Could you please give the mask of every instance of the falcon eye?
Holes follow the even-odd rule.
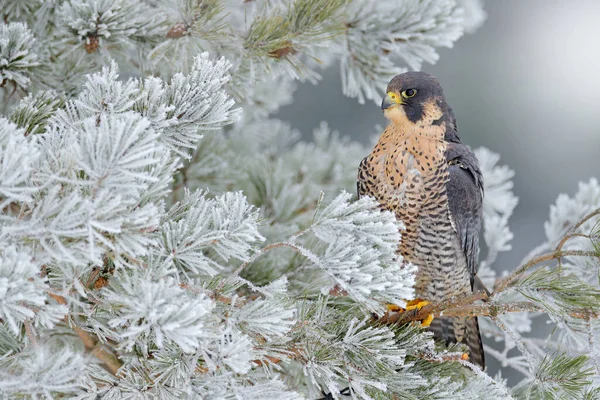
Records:
[[[414,89],[408,89],[402,92],[402,96],[406,98],[410,98],[416,95],[417,91]]]

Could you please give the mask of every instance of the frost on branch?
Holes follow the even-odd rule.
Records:
[[[163,80],[151,77],[144,79],[131,79],[126,82],[120,82],[116,62],[111,62],[110,67],[104,67],[101,72],[87,76],[85,88],[77,98],[67,103],[65,112],[58,112],[60,122],[68,126],[77,125],[84,119],[93,117],[97,118],[108,113],[117,114],[133,111],[150,120],[154,129],[160,133],[159,139],[173,151],[181,156],[187,157],[187,151],[195,148],[204,131],[216,130],[239,119],[241,109],[233,109],[234,102],[223,88],[230,79],[228,72],[230,65],[225,59],[213,61],[206,52],[196,57],[191,71],[187,74],[179,73],[173,76],[170,83],[166,84]]]
[[[283,121],[268,119],[238,125],[227,135],[211,135],[203,140],[193,156],[194,162],[187,175],[190,187],[208,185],[213,191],[223,191],[229,185],[244,191],[250,202],[261,209],[262,216],[274,230],[281,228],[292,235],[295,223],[306,224],[312,218],[317,199],[324,192],[327,201],[333,198],[340,189],[354,190],[356,182],[356,166],[367,149],[334,131],[324,122],[313,131],[313,141],[301,141],[299,132]],[[283,233],[276,239],[283,239],[287,234]]]
[[[472,33],[478,29],[486,19],[487,15],[482,6],[482,2],[479,0],[458,0],[457,3],[463,10],[463,22],[464,28],[466,33]]]
[[[155,145],[159,135],[150,128],[150,122],[134,114],[124,114],[119,117],[110,117],[102,119],[99,123],[92,119],[87,119],[82,122],[82,131],[74,151],[76,155],[75,159],[78,167],[89,184],[96,190],[106,189],[125,190],[123,189],[143,190],[155,179],[147,173],[148,168],[159,161],[158,157],[162,149]],[[132,193],[132,196],[139,197],[138,193]]]
[[[286,336],[297,322],[296,317],[296,310],[291,302],[284,297],[287,290],[287,282],[284,283],[280,292],[264,299],[251,302],[245,305],[232,314],[232,320],[236,320],[242,330],[251,334],[262,336],[269,342],[279,339],[280,342],[289,340]]]
[[[11,21],[15,19],[26,18],[32,13],[35,12],[36,8],[39,7],[39,0],[3,0],[2,6],[3,8],[2,10],[6,20]]]
[[[31,32],[24,23],[16,23],[4,24],[0,25],[0,88],[11,82],[15,85],[23,89],[27,89],[31,79],[31,69],[39,65],[37,58],[37,54],[33,51],[33,47],[35,40]]]
[[[192,55],[200,51],[218,52],[231,60],[234,66],[232,89],[237,99],[244,101],[249,108],[275,109],[280,105],[272,99],[263,100],[261,91],[255,89],[278,80],[285,80],[286,84],[295,79],[317,81],[320,77],[319,70],[340,61],[343,87],[346,95],[356,97],[362,102],[366,99],[376,100],[391,77],[409,68],[418,70],[423,62],[435,63],[438,58],[437,47],[449,47],[466,32],[473,32],[486,19],[480,0],[409,1],[401,0],[388,1],[358,0],[350,1],[297,0],[288,2],[227,2],[223,5],[217,2],[202,2],[200,6],[178,1],[175,8],[166,10],[165,40],[156,45],[150,55],[151,59],[164,70],[165,61],[187,71]],[[271,90],[271,94],[285,95],[285,90]],[[242,58],[238,49],[244,49]]]
[[[61,38],[64,43],[70,45],[81,45],[87,54],[99,52],[104,55],[108,54],[106,48],[111,45],[121,47],[132,44],[146,37],[157,33],[157,26],[162,20],[161,14],[152,12],[144,3],[137,0],[93,0],[89,1],[75,0],[70,0],[62,3],[58,11],[58,24],[62,27]]]
[[[395,254],[400,238],[399,229],[403,226],[396,222],[391,214],[379,211],[375,202],[368,197],[349,204],[350,195],[344,192],[338,196],[325,208],[317,213],[310,229],[316,237],[327,245],[322,255],[307,254],[308,259],[330,276],[331,284],[321,289],[325,294],[331,290],[344,292],[373,311],[382,312],[384,302],[403,304],[404,300],[414,298],[413,286],[416,267],[408,263],[402,263],[401,257]]]
[[[129,350],[136,344],[142,349],[146,347],[143,343],[153,342],[160,350],[171,342],[177,345],[184,352],[189,353],[200,348],[202,339],[209,335],[206,317],[214,305],[212,301],[201,295],[194,295],[179,287],[174,279],[165,277],[155,282],[151,282],[135,274],[130,277],[123,274],[118,275],[118,283],[104,292],[104,299],[112,306],[114,315],[108,322],[109,326],[116,329],[120,342],[120,346]]]
[[[0,187],[5,214],[2,219],[2,277],[1,319],[5,322],[0,340],[5,356],[17,351],[18,357],[0,358],[0,373],[20,374],[19,360],[28,354],[28,346],[41,345],[49,331],[69,329],[79,346],[64,355],[84,360],[82,345],[113,373],[122,368],[120,378],[110,378],[117,397],[146,386],[145,377],[156,374],[144,365],[154,354],[172,360],[193,355],[212,371],[250,372],[254,361],[274,352],[265,347],[259,352],[249,348],[253,341],[241,328],[260,336],[260,313],[269,313],[273,338],[278,338],[292,326],[294,310],[291,302],[284,314],[279,313],[280,299],[247,304],[256,322],[255,328],[243,321],[227,323],[221,308],[216,311],[208,281],[190,279],[189,271],[180,264],[175,265],[160,248],[165,223],[181,222],[197,234],[193,239],[185,232],[183,250],[229,265],[232,260],[247,261],[263,237],[257,230],[258,214],[241,193],[227,193],[210,199],[201,193],[183,207],[175,206],[173,213],[166,214],[165,196],[181,163],[164,139],[172,128],[192,132],[185,146],[194,148],[197,129],[214,129],[232,121],[238,111],[230,110],[234,104],[222,89],[228,79],[226,62],[213,62],[201,54],[191,74],[176,76],[170,85],[159,79],[118,81],[116,63],[87,78],[87,85],[75,100],[53,101],[48,91],[28,98],[10,115],[22,128],[4,118],[0,118],[0,151],[3,168]],[[92,367],[77,378],[47,389],[39,372],[37,376],[45,395],[76,393],[84,386],[93,394],[106,378]],[[7,380],[2,392],[36,395],[39,387]],[[153,84],[160,94],[152,112],[143,106],[144,90]],[[162,398],[167,365],[158,368],[153,392]],[[182,391],[192,392],[195,367],[188,371]],[[197,213],[204,201],[207,214]],[[23,340],[25,347],[7,344]],[[196,246],[186,247],[196,238]],[[242,377],[235,385],[244,386]],[[211,238],[200,244],[201,237]],[[23,379],[33,379],[23,372]]]
[[[555,204],[551,205],[549,219],[544,226],[548,246],[556,245],[561,238],[568,232],[568,229],[575,225],[579,220],[589,213],[600,208],[600,187],[596,178],[592,178],[587,182],[580,182],[578,191],[572,199],[566,194],[559,195]],[[589,234],[600,219],[600,216],[587,221],[578,228],[576,232]]]
[[[5,208],[10,202],[28,202],[32,200],[33,196],[38,189],[32,184],[29,179],[35,164],[40,155],[33,139],[24,136],[24,131],[6,119],[0,117],[0,208]]]
[[[48,288],[47,284],[37,275],[40,267],[38,263],[34,262],[28,252],[20,251],[12,246],[3,249],[0,258],[0,316],[6,323],[14,335],[18,334],[21,330],[23,322],[27,320],[33,320],[36,316],[36,312],[43,312],[46,307],[46,296],[45,292]],[[59,306],[62,315],[42,322],[41,327],[53,327],[67,312],[66,307]]]
[[[535,380],[536,384],[525,388],[521,388],[516,392],[527,398],[589,398],[593,399],[596,395],[588,397],[586,395],[595,371],[587,365],[585,356],[571,357],[564,353],[555,353],[546,357],[537,364],[535,373],[536,377]]]
[[[577,249],[589,251],[598,251],[600,247],[600,213],[593,216],[581,224],[575,229],[571,229],[582,218],[600,208],[600,188],[597,179],[593,178],[586,182],[580,182],[578,191],[572,198],[565,194],[559,195],[555,203],[550,208],[549,220],[544,225],[547,241],[537,248],[537,252],[556,247],[565,234],[570,235],[569,240],[564,242],[562,248],[566,250],[571,249]],[[578,276],[581,280],[600,288],[600,283],[598,279],[600,268],[600,264],[597,260],[581,257],[564,257],[561,264],[564,269]]]
[[[247,202],[246,198],[240,193],[226,193],[213,199],[207,198],[205,193],[198,191],[192,193],[186,192],[184,198],[173,206],[164,218],[164,222],[161,229],[165,256],[165,262],[171,262],[180,270],[192,276],[207,274],[212,276],[221,271],[231,258],[243,261],[248,261],[255,244],[265,239],[258,231],[258,213]]]
[[[286,4],[285,2],[277,3],[257,14],[245,33],[244,47],[248,49],[249,59],[243,67],[251,70],[265,68],[265,72],[291,76],[296,79],[311,79],[316,82],[314,72],[305,65],[303,58],[296,55],[298,53],[311,57],[311,50],[323,46],[343,29],[338,16],[346,2],[338,0],[296,0]]]
[[[132,109],[135,100],[138,95],[138,82],[134,80],[129,80],[125,82],[119,80],[118,67],[115,61],[111,61],[109,66],[103,67],[101,71],[94,74],[86,75],[86,81],[83,89],[76,98],[67,103],[67,114],[64,118],[73,124],[75,124],[84,119],[108,113],[112,114],[117,113],[123,113]]]
[[[319,297],[315,301],[302,303],[299,312],[299,319],[306,322],[290,333],[297,344],[297,350],[303,373],[307,378],[309,398],[319,398],[328,392],[334,399],[343,399],[339,389],[350,387],[356,398],[384,398],[395,396],[402,398],[427,398],[440,399],[483,398],[480,393],[485,393],[485,399],[505,399],[510,398],[504,385],[482,374],[474,376],[467,368],[449,369],[442,363],[427,361],[423,358],[438,359],[448,356],[448,352],[436,353],[431,336],[410,325],[398,326],[372,325],[365,319],[359,320],[335,298]],[[342,364],[335,365],[327,360],[340,359]],[[285,369],[292,367],[293,363]]]
[[[582,308],[584,303],[580,296],[597,296],[600,291],[600,283],[598,279],[598,271],[600,271],[599,245],[600,207],[600,188],[597,179],[593,178],[586,182],[580,182],[578,191],[573,197],[563,194],[559,195],[555,204],[550,206],[549,220],[544,224],[547,240],[535,250],[539,250],[559,248],[566,251],[582,251],[597,255],[596,257],[566,256],[558,260],[560,278],[556,278],[560,284],[560,288],[565,290],[561,297],[572,307]],[[598,341],[600,337],[599,325],[597,319],[564,318],[554,320],[561,329],[556,338],[558,343],[565,344],[579,352],[590,355],[594,361],[597,374],[600,355],[598,347]],[[597,300],[586,305],[585,309],[591,308],[591,313],[599,313],[593,306],[599,304]],[[568,296],[572,290],[573,296]]]
[[[167,119],[173,121],[171,126],[164,131],[166,135],[164,139],[169,146],[176,150],[181,147],[189,149],[194,149],[198,140],[202,138],[201,131],[206,130],[215,130],[223,126],[231,124],[239,118],[240,109],[232,110],[234,102],[223,88],[230,78],[228,72],[231,66],[229,62],[222,58],[216,61],[212,61],[207,53],[203,53],[195,58],[191,72],[185,75],[180,73],[174,75],[163,96],[163,101],[168,107],[172,107],[166,114]]]
[[[29,347],[15,357],[10,357],[5,368],[0,369],[0,393],[4,396],[13,397],[21,397],[24,392],[35,398],[53,398],[67,395],[74,396],[80,393],[82,373],[86,368],[86,360],[74,343],[70,343],[68,338],[51,337],[47,340],[34,346]]]
[[[362,103],[366,99],[378,101],[386,85],[392,77],[409,69],[419,70],[423,62],[435,63],[439,57],[436,51],[437,47],[449,47],[467,31],[471,31],[481,24],[484,15],[480,1],[431,0],[425,1],[406,1],[402,0],[390,1],[361,0],[351,2],[348,7],[347,28],[343,42],[338,50],[341,56],[341,73],[344,94],[357,98]]]
[[[150,129],[148,121],[132,113],[110,116],[97,124],[95,119],[83,120],[77,131],[54,123],[49,131],[39,142],[39,151],[43,154],[36,166],[38,183],[47,186],[31,207],[31,217],[6,228],[4,232],[22,238],[34,239],[50,254],[59,260],[74,262],[90,261],[100,263],[103,252],[109,249],[119,254],[127,252],[131,255],[145,254],[147,245],[153,241],[143,231],[157,228],[159,210],[154,203],[140,204],[143,193],[155,179],[149,168],[160,159],[159,154],[168,150],[156,143],[156,133]]]
[[[48,121],[51,115],[64,105],[64,100],[60,94],[52,91],[41,91],[33,95],[28,95],[17,105],[12,109],[9,118],[13,122],[21,128],[25,129],[25,135],[44,133]]]

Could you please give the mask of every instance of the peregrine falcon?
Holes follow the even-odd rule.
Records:
[[[395,213],[397,219],[402,221],[406,227],[398,251],[404,258],[418,267],[415,289],[417,298],[432,302],[438,302],[451,297],[472,293],[478,266],[479,238],[482,216],[483,182],[477,159],[471,150],[460,141],[453,112],[446,102],[440,85],[434,77],[422,72],[408,72],[392,78],[388,86],[381,107],[386,117],[390,122],[372,151],[360,164],[358,175],[358,196],[373,196],[379,203],[381,208]],[[477,317],[441,317],[433,320],[429,328],[437,339],[447,343],[463,343],[468,346],[470,360],[484,368],[485,364]]]

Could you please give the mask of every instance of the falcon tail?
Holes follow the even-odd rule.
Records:
[[[450,317],[440,317],[433,320],[429,328],[434,334],[434,338],[442,341],[447,344],[460,342],[466,344],[469,349],[469,361],[480,366],[483,370],[485,367],[485,360],[483,346],[479,329],[478,321],[477,317],[470,318]]]

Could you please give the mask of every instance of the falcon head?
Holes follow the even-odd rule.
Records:
[[[422,126],[439,125],[443,122],[448,126],[453,120],[453,115],[444,98],[442,87],[433,76],[423,72],[407,72],[394,77],[387,86],[386,95],[383,100],[381,106],[385,116],[397,125],[403,126],[417,124]]]

